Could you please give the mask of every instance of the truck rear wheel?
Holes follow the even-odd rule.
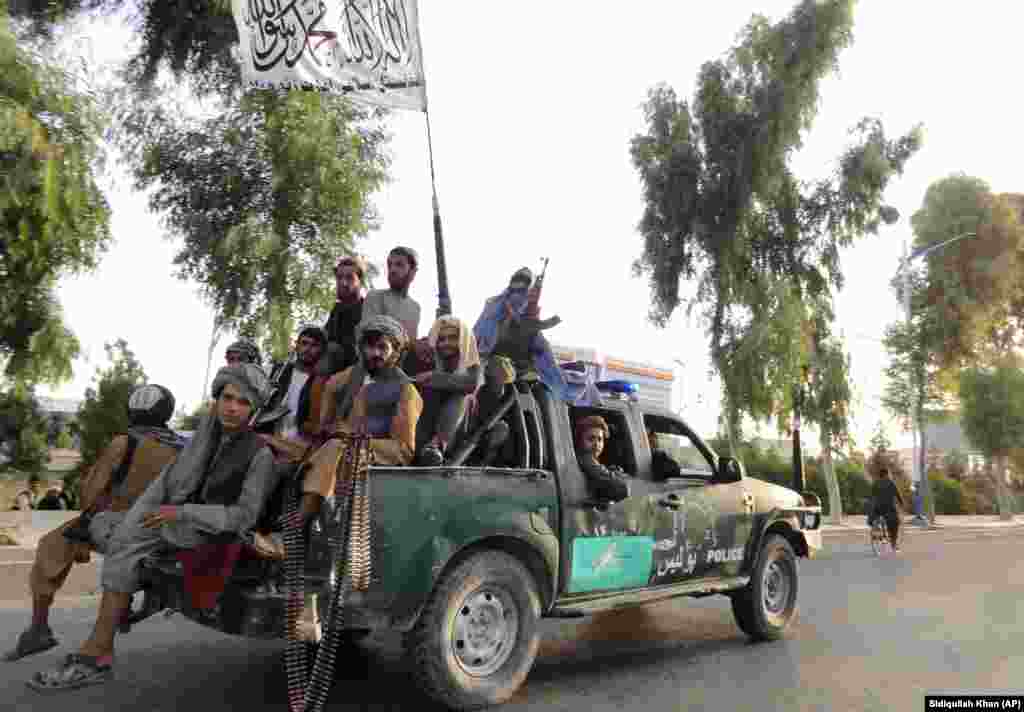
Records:
[[[471,710],[506,702],[524,682],[535,660],[539,646],[540,597],[533,576],[521,562],[507,553],[491,550],[472,555],[447,574],[435,588],[415,627],[406,637],[405,646],[419,687],[430,697],[454,710]]]
[[[798,589],[798,573],[796,556],[789,542],[781,535],[771,534],[765,540],[750,580],[747,586],[732,595],[732,608],[738,627],[754,641],[774,640],[781,637],[795,615]]]

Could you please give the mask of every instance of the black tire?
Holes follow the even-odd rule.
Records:
[[[748,585],[734,594],[731,599],[733,614],[739,628],[754,641],[775,640],[781,638],[790,623],[795,616],[798,590],[798,570],[796,556],[791,545],[782,535],[770,534],[764,541]]]
[[[372,631],[363,629],[351,629],[343,632],[336,654],[334,675],[335,679],[349,679],[365,677],[368,670],[365,652],[359,647],[359,642],[369,635]],[[305,649],[307,670],[311,673],[320,648],[321,643],[311,642],[305,642]]]
[[[492,550],[473,554],[446,575],[436,587],[413,629],[406,635],[405,646],[418,687],[428,696],[454,710],[472,710],[503,703],[509,699],[524,682],[536,658],[539,646],[540,597],[533,576],[521,562],[507,553]]]

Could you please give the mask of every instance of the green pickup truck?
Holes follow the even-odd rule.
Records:
[[[813,557],[821,548],[821,507],[818,498],[746,476],[739,461],[717,455],[675,413],[639,404],[632,384],[601,384],[603,398],[585,408],[554,400],[544,386],[519,382],[499,413],[512,432],[495,459],[483,466],[470,446],[459,448],[453,464],[436,467],[370,467],[373,579],[367,590],[349,593],[345,621],[352,633],[381,630],[402,631],[414,679],[426,694],[455,710],[473,709],[506,701],[526,679],[539,649],[541,618],[565,618],[681,597],[729,595],[737,624],[753,640],[779,638],[795,615],[798,589],[797,557]],[[266,561],[238,567],[215,610],[193,611],[182,591],[181,569],[171,559],[147,562],[144,611],[174,609],[202,624],[231,634],[267,638],[285,638],[285,597],[281,565]],[[592,413],[602,415],[611,430],[601,462],[621,469],[628,482],[629,497],[614,503],[594,499],[578,464],[573,443],[573,422]],[[306,586],[328,601],[333,568],[326,536],[332,520],[328,506],[311,528],[306,547]]]

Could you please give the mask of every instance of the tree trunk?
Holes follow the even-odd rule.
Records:
[[[724,417],[726,432],[729,444],[730,452],[730,457],[736,458],[738,451],[738,445],[734,428],[734,421],[733,414],[734,408],[727,392],[724,392],[724,398],[725,402]]]
[[[935,522],[935,518],[936,514],[934,496],[929,478],[925,453],[927,446],[927,441],[925,432],[922,421],[919,418],[920,446],[918,453],[918,465],[921,478],[922,498],[922,503],[923,515],[930,524]]]
[[[822,459],[822,468],[827,490],[829,505],[829,520],[831,524],[842,525],[844,516],[841,496],[841,492],[835,470],[831,452],[831,437],[825,428],[822,428],[821,435]]]
[[[933,524],[935,520],[935,504],[930,479],[928,475],[926,454],[927,446],[924,417],[924,406],[925,390],[923,384],[924,380],[923,373],[918,390],[918,397],[916,406],[918,430],[920,442],[917,454],[917,465],[920,476],[920,484],[922,499],[922,514],[929,524]]]
[[[998,513],[1001,520],[1008,520],[1012,519],[1014,514],[1010,495],[1006,483],[1006,474],[1008,470],[1008,456],[1004,454],[995,456],[995,467],[991,469],[996,491]]]

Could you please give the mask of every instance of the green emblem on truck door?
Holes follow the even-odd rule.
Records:
[[[614,589],[646,587],[651,572],[654,538],[647,536],[609,536],[605,537],[579,537],[574,539],[573,544],[569,592],[574,593]]]

